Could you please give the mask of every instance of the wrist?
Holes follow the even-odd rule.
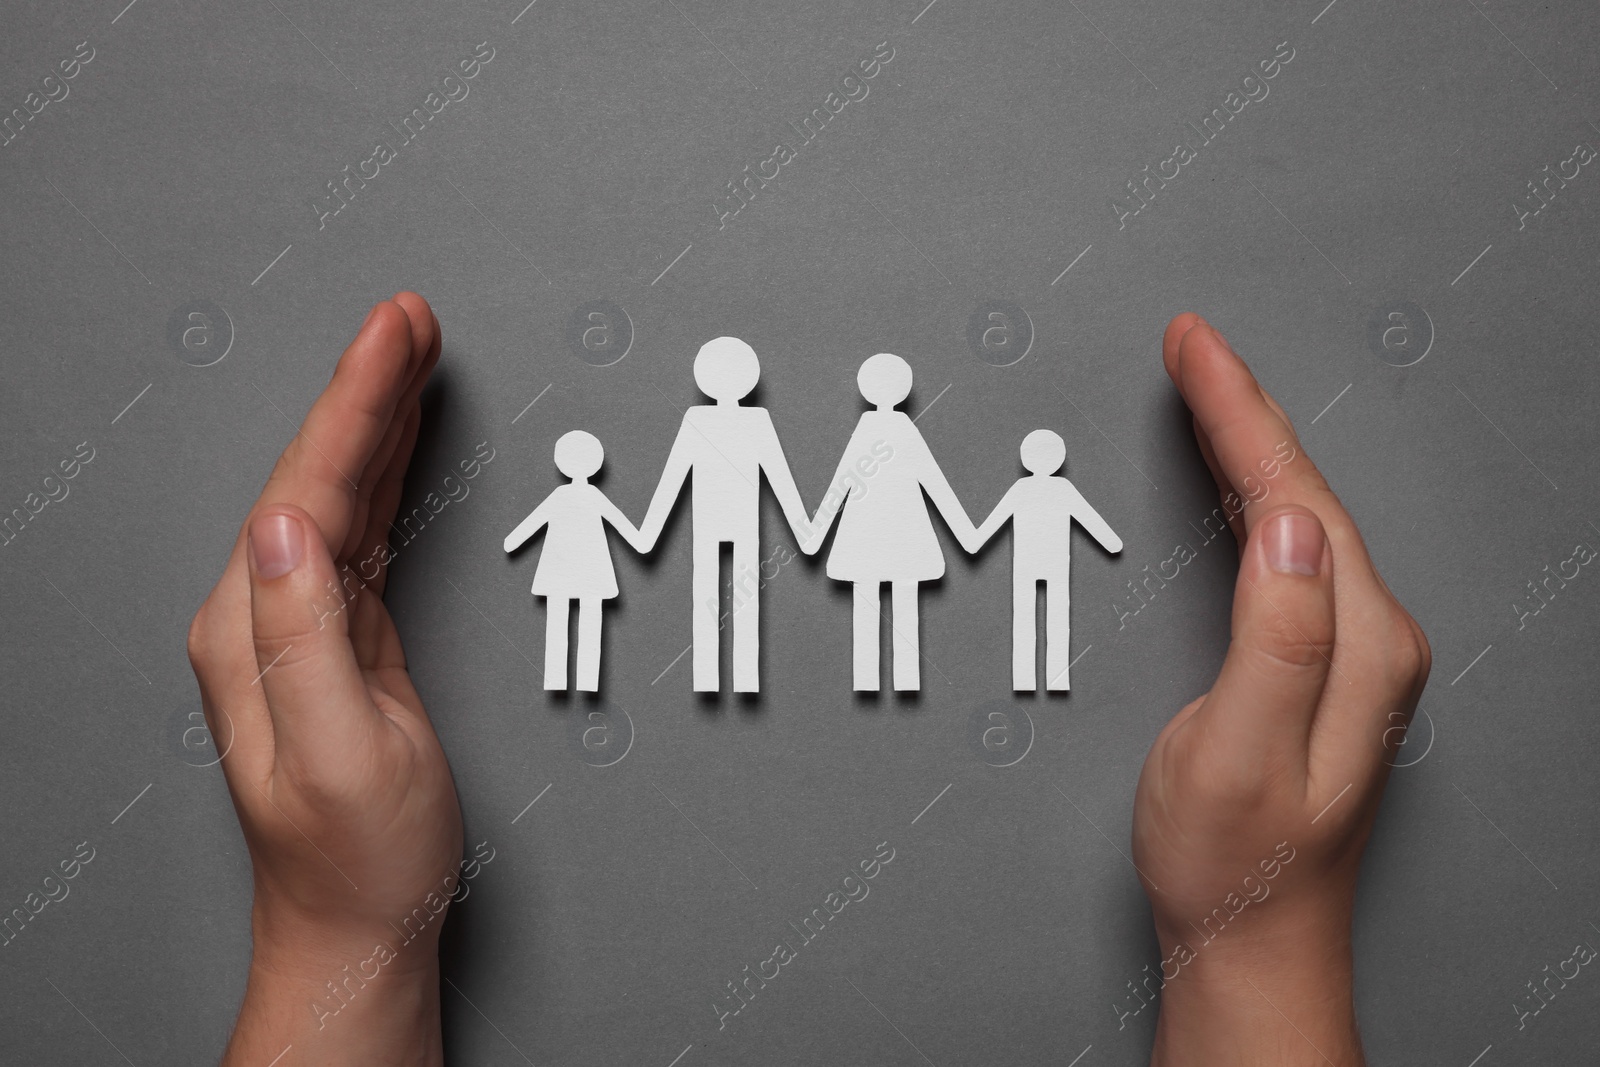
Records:
[[[1240,939],[1232,945],[1198,936],[1164,945],[1159,1015],[1152,1067],[1218,1063],[1280,1067],[1361,1067],[1364,1062],[1353,1003],[1351,946],[1348,932],[1312,929],[1273,931],[1269,938]]]
[[[252,909],[252,969],[297,982],[319,979],[319,984],[351,974],[370,980],[377,975],[407,976],[434,971],[439,936],[449,902],[441,900],[437,910],[417,909],[411,914],[390,920],[365,914],[309,915],[301,909],[281,906],[259,891]]]
[[[437,938],[443,915],[421,929],[362,923],[317,923],[276,915],[258,899],[252,921],[253,951],[246,993],[224,1065],[270,1060],[292,1044],[304,1064],[351,1065],[378,1062],[411,1065],[442,1065]]]

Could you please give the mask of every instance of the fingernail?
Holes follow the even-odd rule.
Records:
[[[1228,348],[1230,352],[1236,352],[1231,344],[1221,332],[1213,325],[1207,323],[1208,326],[1222,343]]]
[[[375,315],[379,305],[375,304],[370,310],[363,322],[361,328],[364,329],[372,320]]]
[[[1262,530],[1265,558],[1270,568],[1278,573],[1314,576],[1320,572],[1325,540],[1321,525],[1314,519],[1304,514],[1290,513],[1275,517],[1267,522]]]
[[[303,549],[303,539],[300,524],[295,518],[278,512],[257,517],[252,523],[249,534],[249,546],[257,573],[263,579],[275,579],[292,571],[300,562]]]

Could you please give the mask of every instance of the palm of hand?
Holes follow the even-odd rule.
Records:
[[[1377,575],[1357,529],[1302,448],[1286,416],[1215,330],[1187,314],[1169,325],[1164,350],[1167,369],[1193,411],[1199,448],[1215,476],[1241,550],[1230,650],[1211,692],[1184,707],[1156,738],[1141,774],[1135,801],[1132,856],[1146,885],[1163,945],[1198,936],[1209,945],[1212,928],[1291,888],[1299,904],[1254,908],[1249,938],[1268,944],[1288,926],[1324,945],[1347,941],[1359,861],[1382,795],[1398,723],[1408,722],[1428,676],[1429,650],[1421,630]]]
[[[382,600],[391,554],[386,544],[420,421],[418,396],[439,354],[438,324],[421,298],[405,292],[376,307],[277,466],[235,545],[223,575],[190,626],[190,654],[213,735],[227,751],[222,763],[256,871],[256,925],[346,944],[386,935],[433,894],[452,893],[462,850],[462,823],[449,767],[408,672],[396,627]],[[282,574],[272,561],[274,547],[297,557]]]

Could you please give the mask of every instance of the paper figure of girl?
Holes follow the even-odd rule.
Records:
[[[861,415],[813,524],[813,533],[802,549],[813,553],[838,517],[839,529],[826,564],[828,577],[854,583],[853,634],[854,690],[877,691],[880,687],[881,584],[891,585],[893,688],[902,692],[920,689],[918,585],[944,575],[944,557],[923,496],[924,490],[964,548],[977,534],[912,419],[895,407],[909,395],[913,376],[909,365],[897,355],[880,353],[864,361],[857,375],[861,394],[874,408]]]
[[[568,632],[572,603],[578,602],[577,690],[598,692],[602,632],[601,601],[617,597],[618,590],[604,524],[610,522],[639,553],[650,550],[641,533],[589,478],[601,468],[605,454],[599,440],[585,431],[570,431],[557,440],[554,451],[555,465],[572,482],[557,488],[505,538],[504,547],[509,554],[547,526],[545,543],[532,585],[533,595],[546,597],[547,619],[545,650],[544,689],[567,690]]]

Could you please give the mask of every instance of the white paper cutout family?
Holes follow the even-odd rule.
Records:
[[[694,363],[695,383],[716,403],[688,408],[642,525],[637,527],[589,480],[603,465],[604,450],[593,434],[573,430],[558,439],[553,460],[570,482],[557,488],[504,539],[507,553],[547,530],[531,592],[547,599],[544,688],[567,690],[568,632],[572,604],[578,603],[577,690],[598,691],[602,602],[619,595],[604,524],[611,524],[640,554],[652,551],[687,479],[692,482],[693,689],[719,691],[720,546],[731,543],[734,574],[754,574],[759,564],[760,482],[764,473],[804,554],[815,554],[837,518],[839,528],[825,566],[828,577],[853,583],[854,690],[878,691],[882,584],[891,589],[893,689],[919,690],[918,587],[944,575],[944,557],[924,499],[926,493],[964,550],[975,555],[1008,520],[1013,526],[1013,690],[1036,690],[1035,590],[1045,583],[1045,672],[1048,690],[1068,690],[1070,531],[1075,519],[1110,553],[1121,552],[1122,540],[1067,479],[1056,474],[1066,459],[1064,441],[1052,430],[1036,429],[1021,442],[1021,461],[1030,474],[1014,482],[982,525],[974,527],[909,415],[897,409],[912,387],[912,370],[901,357],[883,352],[864,361],[856,377],[862,397],[874,407],[861,415],[818,512],[809,518],[766,408],[740,404],[756,385],[761,371],[754,349],[737,338],[721,337],[702,346]],[[733,691],[759,691],[759,589],[747,589],[748,598],[732,614]]]

